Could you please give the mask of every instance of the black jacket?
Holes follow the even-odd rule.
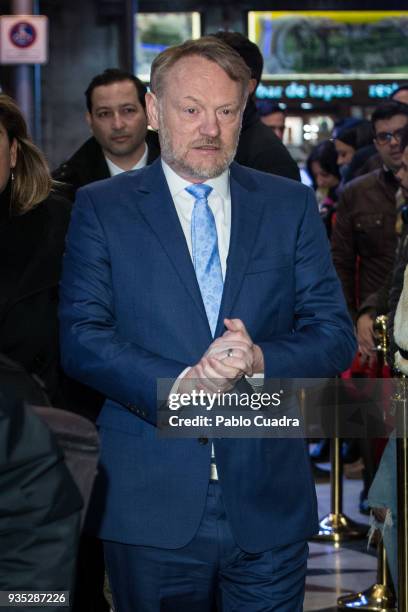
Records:
[[[82,506],[81,497],[64,463],[62,454],[48,428],[31,410],[20,402],[0,394],[0,590],[39,591],[71,590],[72,593],[79,533],[80,510]],[[64,608],[52,606],[46,609],[55,612]],[[33,610],[41,609],[29,606],[24,609]],[[14,607],[6,607],[1,610],[14,610]]]
[[[76,151],[70,159],[60,165],[52,174],[54,179],[66,185],[62,189],[63,194],[73,201],[75,197],[76,190],[81,187],[90,183],[110,177],[110,173],[101,147],[93,136]],[[150,130],[147,131],[146,142],[148,146],[148,156],[147,163],[149,164],[159,156],[160,150],[157,133]]]
[[[291,156],[286,148],[271,128],[262,123],[258,112],[252,99],[249,99],[244,113],[241,134],[239,140],[235,161],[245,166],[269,173],[278,175],[300,181],[300,174],[296,163]]]
[[[65,376],[60,368],[58,309],[58,293],[62,259],[65,243],[65,235],[68,227],[72,205],[68,200],[56,194],[52,194],[43,202],[30,211],[22,215],[9,216],[9,191],[7,188],[0,196],[0,352],[22,365],[28,374],[35,377],[43,385],[44,391],[54,406],[77,412],[94,420],[102,404],[102,395]]]
[[[70,217],[71,203],[53,193],[46,200],[25,214],[10,216],[9,209],[8,189],[0,195],[0,352],[21,364],[29,374],[37,376],[44,382],[47,394],[53,401],[58,389],[58,370],[59,356],[57,311],[58,301],[58,289],[65,236]]]

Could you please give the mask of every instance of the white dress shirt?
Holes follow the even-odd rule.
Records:
[[[212,190],[208,197],[208,204],[214,215],[218,239],[218,247],[223,279],[225,281],[226,269],[226,263],[229,249],[231,226],[231,203],[229,173],[229,168],[219,176],[203,182],[205,184],[211,186]],[[174,172],[162,159],[161,162],[165,176],[187,244],[191,258],[192,256],[191,221],[195,198],[184,189],[192,184]],[[245,377],[256,389],[263,385],[263,374],[254,374],[253,377]],[[176,392],[180,381],[191,367],[188,367],[181,373],[171,389],[170,393]],[[212,456],[214,459],[214,449],[212,445]]]
[[[211,186],[212,190],[208,197],[208,204],[214,215],[218,239],[218,247],[223,279],[225,281],[226,269],[226,262],[229,248],[231,225],[231,202],[229,180],[229,168],[218,177],[206,180],[204,184]],[[192,184],[174,172],[162,159],[161,161],[166,180],[180,221],[190,254],[192,259],[191,222],[195,200],[194,196],[184,189]],[[172,388],[170,393],[176,392],[180,381],[191,368],[187,367],[179,376]],[[212,466],[211,478],[218,480],[218,475],[214,462]],[[211,449],[212,462],[215,456],[213,443]]]
[[[230,240],[231,222],[231,203],[229,179],[229,170],[227,169],[218,177],[205,181],[204,184],[211,186],[212,190],[208,197],[208,204],[213,213],[217,230],[218,242],[218,247],[222,272],[223,280],[225,280],[226,268],[226,262],[228,254]],[[165,176],[183,231],[191,257],[192,257],[191,228],[191,221],[195,198],[184,189],[192,184],[178,175],[162,160],[161,162]]]
[[[106,164],[107,163],[111,178],[126,171],[115,164],[105,155]],[[141,169],[147,165],[148,151],[148,147],[145,142],[145,149],[143,154],[139,161],[129,170]]]
[[[219,176],[203,182],[213,188],[208,197],[208,203],[214,215],[218,238],[218,246],[223,279],[225,282],[226,264],[229,249],[231,226],[231,203],[229,173],[229,168]],[[162,159],[161,161],[166,180],[180,221],[190,254],[192,259],[191,226],[192,214],[195,198],[184,189],[192,184],[176,174]],[[256,388],[263,386],[264,373],[256,373],[251,377],[246,376],[247,381]],[[187,367],[179,376],[171,391],[175,393],[179,381],[191,367]]]

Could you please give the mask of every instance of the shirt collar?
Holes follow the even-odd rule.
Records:
[[[173,199],[178,195],[184,192],[185,188],[192,184],[188,181],[187,181],[180,176],[162,159],[161,160],[162,166],[165,177],[168,184],[171,195]],[[229,167],[220,175],[214,178],[202,182],[212,187],[214,191],[225,200],[230,197],[229,172]]]
[[[111,176],[114,176],[121,173],[126,171],[124,169],[119,167],[106,156],[105,155],[105,159],[109,169]],[[139,160],[130,170],[136,170],[144,167],[147,165],[148,151],[148,147],[145,142],[145,148],[144,152],[142,156]]]

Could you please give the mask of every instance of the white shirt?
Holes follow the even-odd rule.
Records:
[[[227,169],[220,176],[203,182],[213,188],[208,197],[208,203],[214,215],[218,238],[218,246],[223,279],[225,281],[226,269],[226,263],[229,249],[231,226],[231,203],[229,169]],[[195,198],[184,189],[192,184],[174,172],[162,159],[162,166],[165,176],[187,244],[191,258],[192,256],[191,229],[191,221]],[[263,374],[258,373],[246,379],[257,388],[263,384]],[[191,367],[187,367],[180,375],[170,392],[175,392],[180,381]]]
[[[208,197],[208,204],[214,215],[218,238],[218,247],[223,279],[225,281],[226,269],[226,263],[229,249],[231,226],[231,203],[229,173],[229,168],[219,176],[203,182],[213,188]],[[174,172],[162,159],[162,166],[165,176],[187,244],[191,258],[192,256],[191,221],[195,198],[184,189],[192,184]],[[263,384],[263,374],[254,374],[254,377],[245,377],[256,388]],[[170,394],[175,393],[181,380],[191,368],[189,367],[182,371],[172,387]],[[212,443],[211,448],[211,459],[215,459],[214,446]],[[215,478],[219,478],[215,468]]]
[[[229,170],[227,170],[217,177],[203,182],[213,188],[208,197],[208,204],[213,213],[217,230],[219,254],[222,272],[223,280],[225,280],[226,268],[226,262],[228,254],[230,240],[231,222],[231,203],[229,177]],[[162,160],[161,161],[165,176],[183,231],[191,257],[192,257],[191,228],[191,221],[195,198],[184,189],[192,184],[178,175]]]
[[[217,231],[218,241],[218,247],[222,272],[223,280],[225,280],[226,270],[226,262],[229,248],[231,224],[231,202],[229,180],[229,170],[227,170],[217,177],[203,182],[213,188],[208,197],[208,204],[214,216]],[[192,184],[187,181],[174,172],[162,159],[161,161],[166,180],[179,218],[191,257],[192,257],[191,222],[195,198],[184,189]],[[190,369],[188,366],[177,378],[170,393],[174,393],[176,390],[180,381]],[[211,456],[214,460],[214,447],[212,443],[211,450]]]
[[[115,164],[105,155],[106,164],[107,163],[111,178],[126,171]],[[129,170],[134,170],[142,168],[147,165],[148,151],[148,147],[145,142],[145,149],[143,154],[139,161]]]

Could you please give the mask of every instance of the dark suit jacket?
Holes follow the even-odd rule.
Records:
[[[70,159],[63,163],[52,173],[54,179],[65,184],[61,188],[63,193],[73,201],[78,188],[87,184],[110,177],[110,173],[102,150],[99,144],[94,137],[91,137],[76,151]],[[146,137],[146,142],[148,146],[148,155],[147,164],[149,164],[157,158],[160,153],[159,143],[157,133],[150,130],[148,130]]]
[[[174,379],[188,366],[196,364],[213,340],[185,238],[159,160],[149,167],[85,187],[79,191],[68,236],[61,291],[61,337],[64,368],[72,376],[100,390],[108,398],[98,420],[101,433],[101,470],[94,503],[99,515],[99,533],[103,538],[126,543],[175,548],[185,545],[195,534],[203,512],[208,487],[211,444],[199,444],[196,439],[158,440],[156,428],[158,379]],[[330,377],[348,367],[355,350],[354,335],[334,269],[313,192],[299,183],[231,164],[232,228],[223,297],[215,336],[223,334],[223,317],[241,317],[254,341],[264,352],[266,377]],[[317,529],[316,501],[306,445],[302,439],[213,439],[223,497],[234,536],[241,549],[256,552],[310,537]]]
[[[300,173],[297,165],[284,145],[271,128],[262,123],[259,114],[253,101],[249,98],[244,114],[242,127],[235,159],[238,163],[248,167],[300,181]]]

